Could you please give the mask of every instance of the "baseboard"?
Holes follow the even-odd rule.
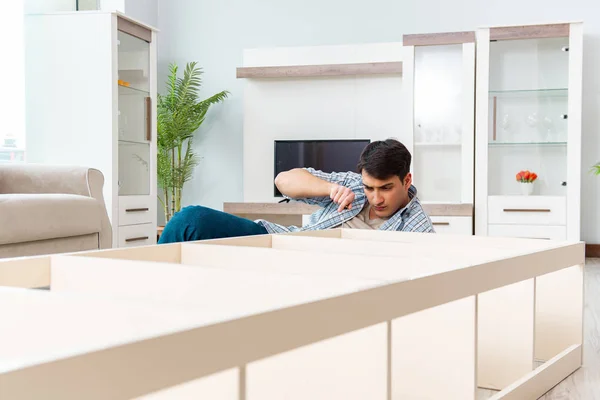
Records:
[[[591,257],[595,258],[600,257],[600,244],[586,244],[585,249],[585,256],[587,257]]]

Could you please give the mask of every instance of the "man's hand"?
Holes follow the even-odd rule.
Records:
[[[346,208],[349,209],[351,208],[351,205],[355,198],[355,194],[350,188],[336,184],[332,184],[330,192],[330,197],[334,203],[339,204],[338,211],[339,213]]]

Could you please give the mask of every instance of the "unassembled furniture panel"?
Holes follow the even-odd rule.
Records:
[[[244,237],[0,261],[0,306],[3,315],[0,330],[0,398],[123,399],[127,398],[294,399],[476,399],[478,388],[497,389],[496,399],[537,398],[581,366],[584,244],[579,242],[357,230],[332,230]],[[548,288],[565,293],[558,302]]]

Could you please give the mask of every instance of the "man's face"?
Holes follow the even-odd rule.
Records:
[[[412,180],[410,172],[402,181],[398,176],[392,176],[383,180],[379,180],[371,176],[363,170],[362,177],[365,193],[369,202],[372,206],[373,213],[380,218],[386,218],[391,216],[397,211],[408,203],[409,199],[408,193]]]

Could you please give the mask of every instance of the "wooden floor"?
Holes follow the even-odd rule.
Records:
[[[585,277],[585,302],[584,325],[584,366],[560,383],[545,395],[539,399],[544,400],[600,400],[600,258],[588,258],[586,262]],[[479,400],[485,400],[497,393],[489,390],[479,390]]]

